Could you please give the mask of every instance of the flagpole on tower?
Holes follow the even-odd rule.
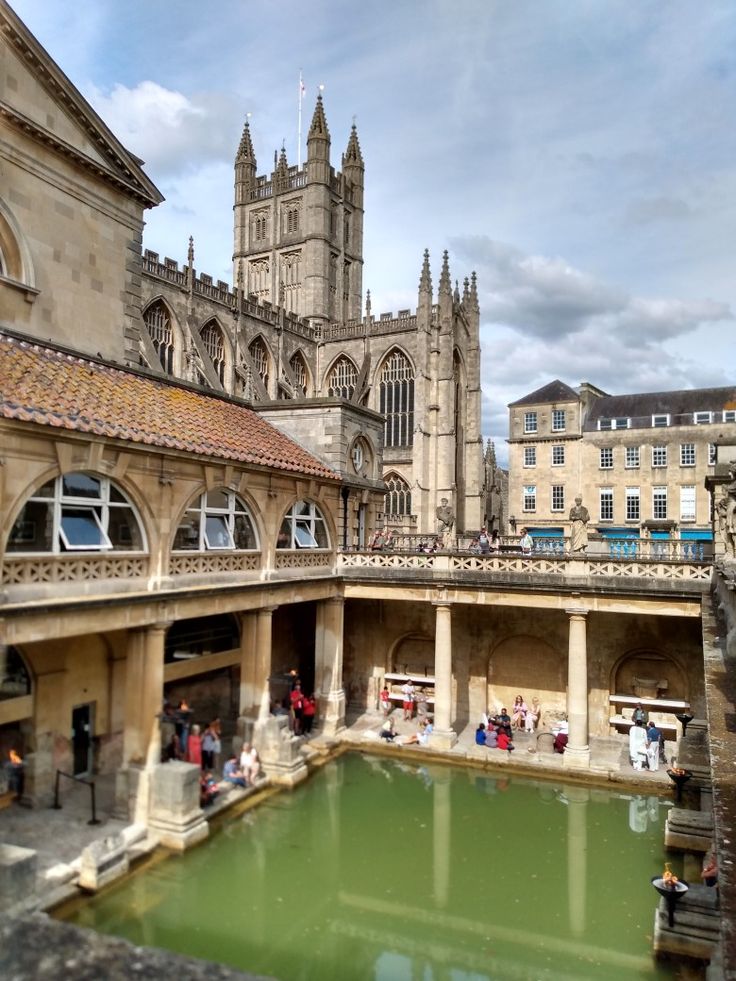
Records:
[[[297,152],[297,165],[299,169],[301,165],[302,124],[302,104],[305,88],[302,75],[302,71],[300,68],[299,79],[298,104],[298,129]]]

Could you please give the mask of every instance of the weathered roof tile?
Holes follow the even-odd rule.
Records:
[[[6,418],[114,437],[147,445],[167,447],[205,456],[220,458],[328,479],[338,479],[337,474],[245,405],[100,363],[0,333],[0,414]]]

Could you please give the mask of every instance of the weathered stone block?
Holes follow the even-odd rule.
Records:
[[[94,892],[128,872],[129,866],[125,839],[122,834],[115,834],[94,842],[82,851],[79,884],[81,888]]]
[[[150,802],[149,827],[155,831],[164,846],[176,850],[183,851],[207,837],[209,832],[209,827],[204,817],[199,801],[200,769],[197,765],[176,761],[154,766],[150,776],[149,798]]]
[[[0,912],[20,911],[34,908],[37,904],[36,889],[37,853],[32,850],[7,844],[0,844]]]

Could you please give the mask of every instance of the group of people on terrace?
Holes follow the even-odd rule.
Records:
[[[663,732],[656,725],[654,721],[648,719],[648,715],[641,703],[637,703],[632,714],[632,723],[629,733],[629,754],[630,762],[634,770],[640,771],[646,769],[653,771],[658,771],[660,762],[666,762]]]
[[[315,694],[305,694],[297,671],[293,668],[289,673],[289,693],[287,697],[272,704],[271,714],[278,716],[288,715],[290,731],[297,736],[306,736],[312,733],[317,711],[317,702]]]

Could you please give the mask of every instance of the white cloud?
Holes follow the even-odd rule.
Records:
[[[107,93],[94,86],[89,86],[86,94],[95,109],[125,146],[145,161],[148,171],[155,179],[196,169],[209,161],[234,157],[230,120],[230,107],[220,96],[200,95],[190,98],[178,91],[168,89],[154,81],[143,80],[131,88],[118,83]]]

